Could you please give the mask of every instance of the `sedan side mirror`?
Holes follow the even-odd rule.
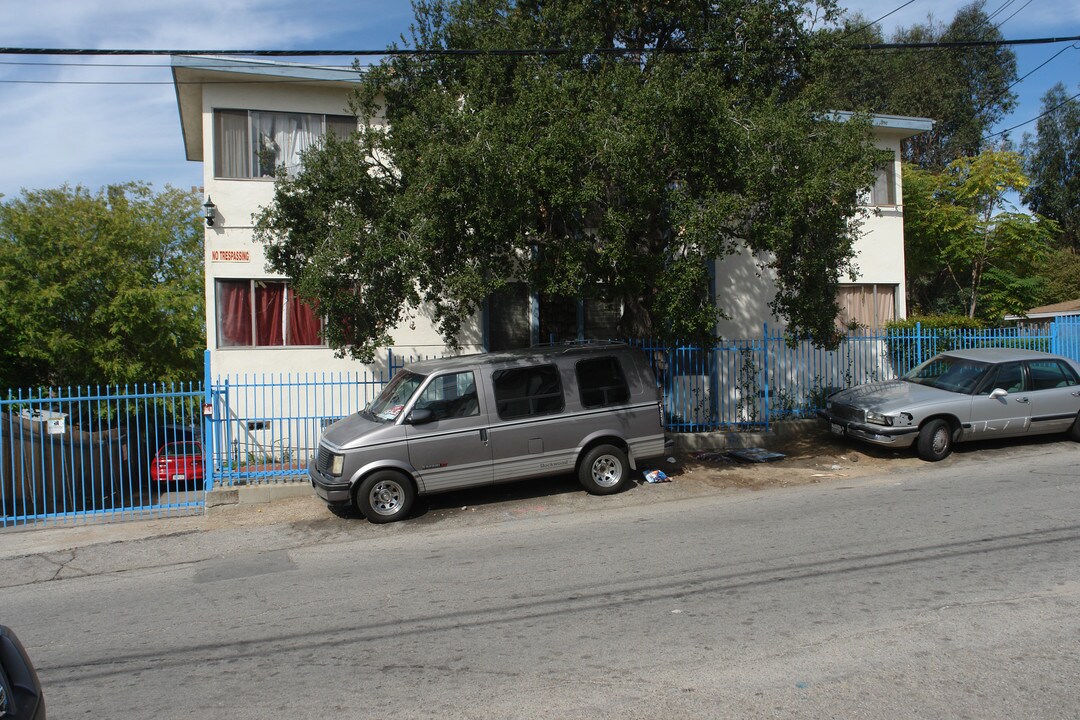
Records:
[[[992,399],[996,399],[1003,398],[1008,396],[1008,392],[1001,388],[996,388],[991,391],[989,397]]]

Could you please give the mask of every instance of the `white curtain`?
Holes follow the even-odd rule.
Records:
[[[255,159],[255,177],[264,177],[273,175],[277,167],[284,165],[288,174],[293,174],[300,168],[300,157],[302,152],[313,145],[322,132],[322,115],[252,111],[250,115],[252,131],[252,153]]]
[[[838,292],[838,300],[841,310],[836,323],[841,330],[856,324],[862,328],[877,330],[883,328],[885,324],[896,319],[896,286],[892,285],[858,284],[854,285],[841,285]]]
[[[217,110],[215,114],[216,127],[215,148],[215,176],[223,178],[243,178],[251,176],[250,144],[248,140],[248,112],[241,110]]]

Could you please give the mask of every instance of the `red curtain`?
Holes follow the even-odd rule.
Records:
[[[219,280],[217,284],[218,304],[217,302],[218,342],[220,347],[250,346],[252,342],[250,291],[250,284],[248,280],[238,281]]]
[[[322,343],[319,334],[321,323],[314,307],[298,297],[291,287],[288,291],[288,345],[318,345]]]
[[[256,313],[255,317],[256,327],[256,346],[279,346],[284,344],[283,333],[282,313],[285,285],[277,282],[256,282]]]

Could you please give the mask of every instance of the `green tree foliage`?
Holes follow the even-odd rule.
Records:
[[[199,200],[194,194],[170,188],[156,194],[145,184],[112,185],[94,194],[81,187],[29,191],[0,205],[0,387],[18,387],[190,380],[199,376],[204,338],[202,267],[202,232],[198,218]]]
[[[1039,260],[1038,273],[1041,289],[1041,300],[1035,305],[1046,305],[1080,299],[1080,252],[1070,247],[1056,247]]]
[[[906,253],[909,291],[912,302],[921,312],[963,312],[967,317],[996,319],[1007,313],[1018,313],[1039,303],[1042,291],[1037,269],[1048,251],[1056,227],[1053,221],[1015,211],[1007,201],[1009,192],[1023,192],[1028,186],[1021,155],[1012,151],[986,150],[975,157],[955,159],[941,174],[906,166],[904,172]]]
[[[862,45],[885,42],[878,28],[859,15],[847,18],[842,29],[823,31],[822,41],[834,47],[819,69],[820,90],[836,108],[930,118],[936,122],[933,130],[907,139],[903,145],[903,160],[927,169],[940,169],[956,158],[976,156],[983,148],[983,136],[1014,108],[1016,96],[1008,88],[1017,79],[1015,53],[1007,46],[907,49],[870,52],[858,48]],[[1003,37],[984,10],[985,1],[979,0],[960,9],[947,25],[928,19],[926,23],[896,30],[889,43],[923,43],[977,40],[994,41]]]
[[[352,142],[333,141],[307,155],[300,175],[277,178],[273,203],[256,222],[271,268],[291,276],[299,293],[319,301],[330,345],[364,358],[389,341],[392,328],[419,312],[430,312],[450,344],[490,294],[513,280],[527,280],[535,292],[622,301],[621,329],[625,334],[694,338],[708,336],[722,311],[709,301],[707,263],[744,245],[769,257],[780,288],[773,305],[794,334],[833,340],[837,282],[851,264],[857,189],[870,185],[877,160],[865,118],[845,123],[825,120],[805,83],[816,46],[808,14],[830,18],[834,7],[798,0],[644,3],[547,2],[499,0],[424,1],[416,2],[411,47],[430,50],[561,49],[549,54],[412,55],[393,57],[367,73],[354,106],[364,128]],[[595,52],[596,48],[624,48],[624,54]]]
[[[1037,121],[1037,138],[1026,136],[1024,146],[1031,182],[1023,199],[1033,211],[1057,221],[1061,229],[1061,244],[1080,252],[1080,99],[1068,97],[1064,84],[1058,83],[1042,97],[1043,116]]]

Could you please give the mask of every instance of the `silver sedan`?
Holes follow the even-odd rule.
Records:
[[[915,445],[920,458],[933,462],[949,456],[955,442],[1065,432],[1074,440],[1080,441],[1080,365],[1065,358],[1043,352],[1001,348],[950,351],[933,357],[896,380],[866,384],[835,393],[827,399],[825,409],[818,412],[833,433],[886,447],[905,448]]]

